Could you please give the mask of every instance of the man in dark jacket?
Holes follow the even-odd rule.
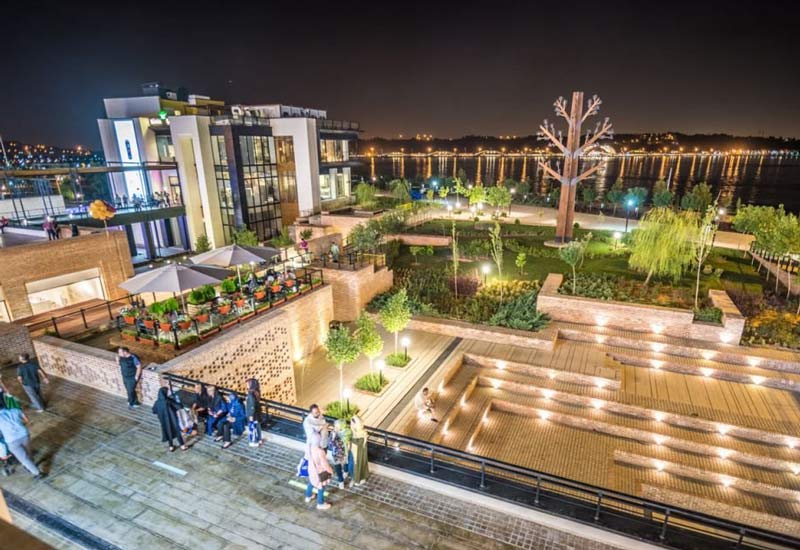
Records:
[[[141,361],[136,355],[131,353],[128,347],[120,347],[118,350],[118,360],[124,385],[127,393],[128,403],[129,409],[138,408],[139,403],[136,392],[136,387],[141,377],[142,371]]]
[[[49,379],[36,360],[31,360],[29,353],[24,353],[18,356],[20,364],[17,370],[18,379],[29,398],[32,406],[36,411],[41,412],[45,410],[44,400],[41,393],[41,386],[40,375],[45,384],[49,384]]]

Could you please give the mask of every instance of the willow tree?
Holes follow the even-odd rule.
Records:
[[[712,247],[717,229],[715,221],[717,207],[716,203],[708,207],[702,218],[696,218],[698,221],[698,225],[695,231],[696,236],[694,240],[694,259],[696,266],[696,282],[694,302],[695,309],[699,308],[699,295],[700,275],[702,271],[702,267],[710,252]]]
[[[645,285],[649,283],[653,276],[670,278],[674,281],[678,280],[692,263],[694,254],[697,223],[695,212],[676,212],[668,208],[653,208],[640,221],[638,229],[633,232],[630,245],[631,253],[629,259],[629,265],[632,269],[647,274]]]

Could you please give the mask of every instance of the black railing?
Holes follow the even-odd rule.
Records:
[[[541,510],[641,540],[683,550],[732,548],[774,550],[800,548],[800,539],[681,508],[526,468],[380,429],[368,427],[370,459],[401,470],[528,507]],[[301,424],[307,413],[305,409],[270,400],[261,400],[267,416],[267,430],[296,439],[304,438]],[[178,391],[204,382],[168,373],[162,373],[170,386],[179,385]],[[218,389],[243,397],[242,393],[223,387]]]
[[[42,331],[46,332],[51,331],[56,337],[63,337],[70,334],[83,332],[91,328],[114,323],[118,316],[118,309],[125,304],[132,304],[138,295],[128,295],[117,300],[107,301],[87,307],[81,307],[76,310],[30,323],[26,323],[22,320],[18,322],[23,325],[33,334]]]

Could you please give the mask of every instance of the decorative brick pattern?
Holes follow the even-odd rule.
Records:
[[[690,310],[602,300],[559,294],[558,290],[563,280],[563,274],[551,274],[546,278],[539,293],[537,301],[537,309],[548,314],[554,320],[596,326],[607,326],[626,330],[713,342],[736,344],[740,341],[744,325],[744,319],[724,292],[710,294],[713,303],[723,310],[723,325],[694,321],[694,313]]]
[[[48,336],[42,336],[33,341],[36,355],[43,369],[49,374],[86,385],[102,391],[121,396],[126,396],[116,353]],[[141,382],[138,388],[141,402],[150,403],[155,401],[158,390],[161,386],[160,377],[154,369],[154,365],[149,365],[143,370]]]
[[[18,319],[32,315],[25,284],[39,280],[94,268],[99,268],[107,298],[112,300],[123,297],[128,293],[117,286],[134,274],[126,236],[123,231],[109,230],[76,237],[50,241],[46,241],[0,249],[0,279],[9,309],[13,318]]]
[[[0,365],[10,364],[16,362],[19,355],[23,353],[33,354],[34,350],[30,335],[26,327],[8,323],[0,322]]]

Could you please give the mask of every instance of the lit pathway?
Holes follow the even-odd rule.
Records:
[[[239,442],[226,453],[205,439],[186,452],[167,453],[159,438],[154,416],[144,409],[130,413],[120,398],[57,379],[48,391],[51,397],[50,412],[32,415],[33,448],[51,475],[43,482],[33,482],[27,474],[17,473],[3,481],[3,489],[15,497],[35,505],[107,543],[107,548],[172,548],[376,549],[390,548],[473,549],[537,548],[560,549],[603,549],[611,547],[517,518],[376,475],[356,491],[334,491],[330,498],[334,507],[322,514],[303,502],[301,490],[291,483],[299,452],[270,442],[256,451]],[[14,513],[20,527],[37,534],[58,548],[81,548],[65,541],[60,535]],[[168,469],[153,464],[161,461]]]

